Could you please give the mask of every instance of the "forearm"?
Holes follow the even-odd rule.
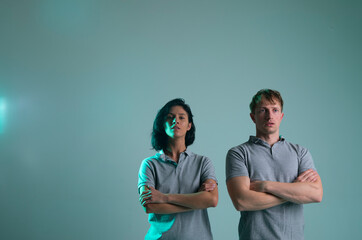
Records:
[[[139,199],[141,204],[145,209],[146,212],[164,213],[170,213],[181,212],[190,210],[195,209],[202,209],[210,207],[216,207],[218,200],[218,192],[217,185],[215,181],[209,179],[203,183],[199,190],[199,192],[186,194],[164,194],[153,187],[143,186],[140,189],[141,194]],[[151,206],[147,208],[148,204]]]
[[[174,204],[188,208],[195,209],[202,209],[212,207],[216,207],[218,200],[217,189],[214,190],[209,192],[208,191],[204,191],[195,193],[187,194],[167,194],[167,202],[173,204]]]
[[[313,183],[299,182],[291,183],[287,183],[267,181],[265,185],[265,189],[264,192],[269,193],[284,199],[288,201],[300,204],[310,203],[317,202],[321,202],[323,194],[322,187],[320,181]]]
[[[151,203],[144,206],[145,213],[167,214],[177,213],[190,211],[193,209],[177,205],[166,203]]]
[[[266,193],[250,190],[250,181],[249,177],[245,176],[238,177],[234,177],[227,181],[227,188],[231,199],[237,211],[252,211],[261,210],[276,206],[286,202],[285,200],[273,195]]]
[[[270,194],[257,192],[250,190],[244,190],[243,193],[238,196],[231,197],[235,208],[239,211],[251,211],[262,210],[276,206],[286,202],[286,200]]]

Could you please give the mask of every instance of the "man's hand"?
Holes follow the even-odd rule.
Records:
[[[151,203],[166,203],[168,202],[168,198],[166,194],[164,194],[157,190],[153,187],[149,187],[149,190],[142,192],[141,196],[140,196],[139,200],[142,206],[144,206]]]
[[[198,191],[199,192],[205,191],[209,192],[214,190],[216,187],[216,183],[215,183],[212,181],[207,181],[203,183],[200,187]]]
[[[294,181],[294,183],[299,182],[303,182],[312,183],[317,181],[319,175],[318,174],[315,170],[311,169],[308,169],[300,174]]]
[[[323,195],[323,190],[320,178],[317,172],[312,169],[308,169],[300,174],[292,183],[279,182],[273,181],[258,181],[250,182],[250,190],[258,192],[268,193],[283,199],[294,203],[301,204],[316,202],[321,202]]]
[[[319,175],[318,174],[315,170],[311,169],[308,169],[300,174],[293,182],[295,183],[300,182],[308,183],[312,183],[317,181]],[[250,190],[251,190],[258,192],[267,192],[266,190],[266,186],[268,183],[268,181],[254,181],[250,183]]]
[[[267,181],[252,181],[254,182],[250,182],[250,190],[252,190],[258,192],[265,192],[265,186],[267,183]]]

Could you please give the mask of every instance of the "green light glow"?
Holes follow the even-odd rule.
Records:
[[[5,121],[6,107],[6,103],[4,98],[0,98],[0,134],[4,132],[5,126]]]

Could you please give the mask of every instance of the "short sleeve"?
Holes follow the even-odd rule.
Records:
[[[226,181],[234,177],[241,176],[249,176],[249,173],[246,164],[245,155],[242,150],[236,147],[229,150],[226,157],[226,169],[225,167],[226,173]]]
[[[143,186],[150,186],[155,187],[155,174],[153,166],[150,159],[146,159],[142,161],[139,171],[138,178],[138,190]]]
[[[298,152],[298,159],[299,163],[298,174],[300,174],[305,171],[309,169],[312,169],[316,170],[312,157],[308,149],[304,148],[305,147],[297,146],[299,147]]]
[[[212,179],[216,181],[217,183],[217,180],[214,167],[211,160],[207,157],[204,157],[203,166],[201,176],[201,181],[202,183],[206,181],[208,179]]]

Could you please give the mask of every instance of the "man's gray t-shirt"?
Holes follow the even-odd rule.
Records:
[[[226,181],[234,177],[241,176],[248,176],[251,181],[261,180],[262,181],[274,181],[291,183],[296,179],[299,174],[311,168],[315,169],[312,157],[308,150],[296,144],[289,143],[282,138],[270,148],[269,144],[258,138],[251,136],[248,142],[246,142],[229,150],[226,159]],[[241,215],[239,225],[239,239],[246,239],[250,240],[257,239],[284,239],[288,240],[297,239],[297,240],[304,239],[304,226],[303,205],[290,202],[285,203],[277,206],[262,210],[254,211],[240,211]]]
[[[182,194],[188,194],[197,192],[202,183],[209,179],[217,181],[213,165],[209,158],[195,154],[188,150],[180,154],[178,164],[161,151],[155,155],[143,161],[139,170],[138,189],[142,186],[151,186],[163,193]],[[149,221],[151,226],[145,238],[146,240],[161,239],[183,240],[187,239],[208,240],[212,239],[211,229],[208,216],[207,209],[200,209],[186,212],[171,214],[159,214],[149,213]]]

